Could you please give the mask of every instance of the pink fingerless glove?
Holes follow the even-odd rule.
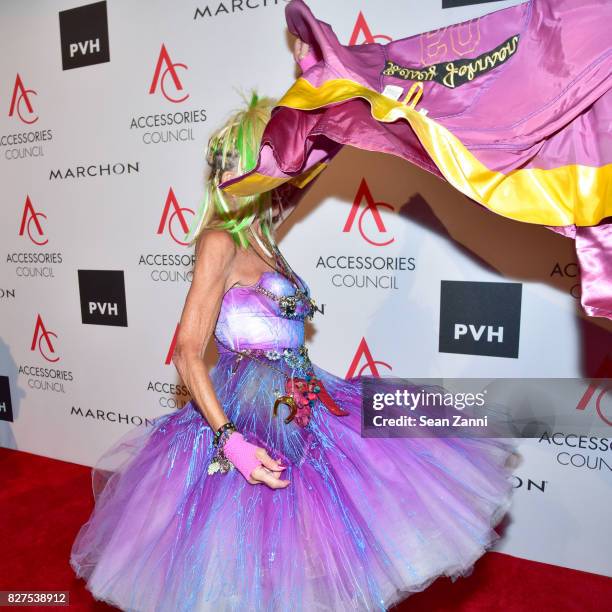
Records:
[[[262,465],[260,460],[256,458],[255,451],[259,448],[255,445],[246,441],[241,433],[233,431],[223,446],[223,452],[226,457],[243,476],[250,481],[253,470]]]

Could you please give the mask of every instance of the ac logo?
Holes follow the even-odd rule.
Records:
[[[189,230],[189,225],[184,213],[189,213],[192,217],[196,215],[192,209],[180,206],[171,186],[166,199],[158,228],[156,233],[159,235],[163,234],[166,226],[171,237],[176,243],[185,246],[189,244],[176,236],[173,228],[175,220],[178,220],[183,237]]]
[[[363,239],[370,244],[377,247],[386,246],[394,242],[395,238],[391,237],[386,240],[378,241],[372,237],[372,231],[369,236],[363,221],[367,213],[374,221],[378,235],[388,235],[387,229],[380,213],[379,208],[385,208],[393,211],[394,207],[388,203],[375,201],[365,178],[363,178],[358,189],[342,231],[346,233],[350,232],[356,219],[359,232]],[[365,207],[359,212],[361,205],[365,199]]]
[[[31,351],[35,351],[37,349],[45,360],[52,363],[59,361],[59,356],[56,356],[56,352],[52,338],[57,339],[58,335],[53,332],[46,329],[40,314],[38,313],[31,345]]]
[[[183,92],[184,88],[176,69],[180,68],[187,70],[187,65],[182,63],[173,63],[167,50],[164,44],[162,44],[149,91],[149,94],[155,94],[159,86],[163,96],[169,101],[173,103],[180,103],[185,101],[189,96],[188,92],[179,97],[179,92]],[[169,92],[167,88],[166,77],[169,73],[174,88],[174,92]]]
[[[607,377],[612,377],[612,360],[607,356],[599,369],[595,378],[591,383],[578,403],[575,409],[585,411],[589,406],[593,406],[601,420],[609,426],[612,426],[612,378],[604,378]]]
[[[368,44],[374,43],[380,40],[388,42],[392,40],[392,38],[386,35],[380,34],[374,35],[371,30],[362,12],[360,10],[349,41],[349,45]]]
[[[373,355],[364,337],[362,337],[350,365],[345,378],[348,379],[357,376],[362,376],[364,371],[368,368],[372,376],[380,377],[379,366],[383,366],[392,371],[392,367],[388,363],[374,359]],[[359,365],[363,358],[365,362],[360,368]]]
[[[172,359],[174,352],[177,340],[179,329],[179,324],[178,322],[174,331],[166,357],[164,361],[164,365],[169,365],[172,363]]]
[[[23,236],[26,231],[30,240],[35,244],[39,246],[42,246],[48,243],[48,238],[44,238],[44,231],[40,219],[45,219],[47,218],[45,214],[35,210],[28,194],[25,202],[19,232],[19,236]],[[32,230],[33,228],[36,232],[37,238],[34,237]]]
[[[26,89],[20,76],[17,72],[15,83],[13,89],[8,116],[12,117],[16,114],[21,121],[26,124],[33,124],[40,118],[35,114],[34,107],[30,98],[31,95],[37,95],[37,92],[32,89]]]

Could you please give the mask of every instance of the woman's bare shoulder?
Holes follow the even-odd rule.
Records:
[[[206,229],[201,234],[196,241],[194,275],[192,285],[209,287],[211,283],[216,284],[220,282],[225,285],[232,276],[238,248],[230,234],[224,230]]]
[[[196,242],[195,250],[196,258],[201,257],[218,260],[226,260],[228,263],[232,261],[237,252],[237,246],[230,234],[226,230],[210,229],[206,229],[201,233]]]

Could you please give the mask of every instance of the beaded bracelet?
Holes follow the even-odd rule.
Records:
[[[233,422],[230,421],[226,423],[215,432],[213,440],[213,444],[216,448],[215,452],[208,466],[207,472],[211,475],[217,473],[225,474],[234,468],[233,464],[228,460],[223,451],[223,447],[231,435],[238,430]]]
[[[232,421],[228,421],[228,422],[221,426],[214,434],[213,443],[215,446],[219,446],[219,443],[224,436],[228,438],[230,433],[237,430],[235,425]]]
[[[236,430],[235,428],[229,428],[222,433],[217,442],[216,445],[218,448],[222,449],[229,438]]]

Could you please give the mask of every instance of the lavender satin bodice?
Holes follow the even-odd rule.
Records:
[[[256,284],[247,286],[235,285],[225,293],[221,306],[215,329],[218,350],[223,353],[224,347],[218,342],[220,341],[235,352],[249,348],[270,349],[296,348],[304,344],[304,318],[310,308],[307,300],[298,299],[294,309],[290,298],[296,294],[295,286],[284,276],[278,272],[270,270],[264,272]]]

